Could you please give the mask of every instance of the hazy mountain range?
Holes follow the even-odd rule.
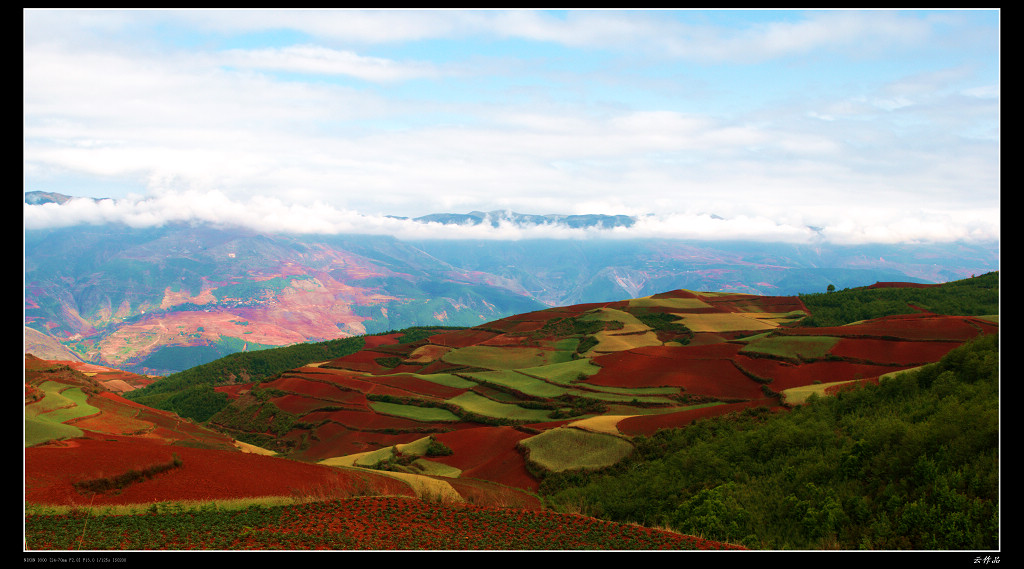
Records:
[[[143,228],[115,224],[25,230],[25,325],[56,339],[84,360],[141,373],[165,373],[190,367],[237,351],[378,332],[421,324],[469,326],[544,307],[634,298],[676,289],[789,295],[868,285],[878,281],[944,282],[998,269],[998,243],[839,246],[744,242],[643,239],[400,240],[386,235],[286,235],[191,222]],[[602,229],[630,226],[634,217],[601,215],[539,215],[504,212],[471,212],[467,214],[438,213],[414,219],[421,223],[460,224],[543,224]],[[68,196],[28,191],[25,203],[62,203]]]

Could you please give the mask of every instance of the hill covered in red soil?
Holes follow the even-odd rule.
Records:
[[[840,326],[812,327],[800,325],[810,312],[800,298],[677,291],[635,299],[568,306],[520,314],[467,329],[446,331],[403,344],[397,334],[376,337],[357,353],[288,370],[269,382],[221,389],[232,402],[204,425],[124,400],[110,386],[109,371],[26,357],[26,416],[25,491],[28,502],[81,505],[248,498],[264,496],[339,497],[366,495],[443,496],[456,501],[540,509],[535,493],[545,472],[610,467],[630,452],[630,438],[754,407],[786,412],[783,390],[855,380],[874,381],[886,374],[936,361],[955,347],[979,335],[998,334],[998,318],[933,314],[925,311],[873,318]],[[84,492],[82,483],[164,468],[114,491]]]

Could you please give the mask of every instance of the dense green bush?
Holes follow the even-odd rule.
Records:
[[[998,336],[985,336],[954,350],[936,364],[832,397],[813,397],[808,404],[781,415],[754,409],[637,439],[637,450],[631,458],[601,474],[546,480],[541,489],[555,507],[578,509],[611,520],[669,526],[678,531],[762,549],[998,549],[999,457]]]
[[[992,272],[980,276],[926,288],[909,287],[845,289],[841,291],[800,295],[801,299],[812,315],[801,322],[801,326],[837,326],[868,319],[897,314],[912,314],[920,309],[939,314],[979,316],[999,314],[999,272]]]

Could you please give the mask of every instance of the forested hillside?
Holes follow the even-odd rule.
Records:
[[[816,398],[788,413],[774,414],[763,408],[698,422],[684,429],[663,430],[648,438],[636,438],[637,452],[629,459],[600,474],[571,473],[548,476],[540,488],[557,509],[580,512],[605,519],[666,526],[685,533],[767,549],[994,549],[999,547],[999,337],[990,334],[954,350],[937,363],[830,397]]]
[[[801,322],[801,326],[837,326],[877,317],[926,311],[938,314],[971,316],[994,315],[999,314],[999,272],[991,272],[980,276],[954,281],[940,285],[923,287],[862,287],[831,292],[799,295],[812,315]]]

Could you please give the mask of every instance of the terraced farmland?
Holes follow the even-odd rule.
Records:
[[[597,470],[617,464],[633,452],[632,438],[759,406],[781,412],[814,394],[825,395],[936,360],[973,337],[999,333],[998,318],[921,313],[886,316],[840,326],[804,327],[799,323],[808,313],[799,298],[677,291],[663,295],[533,312],[462,330],[446,330],[403,344],[398,333],[378,336],[358,353],[294,368],[261,383],[224,389],[232,403],[201,425],[129,402],[84,375],[41,368],[26,375],[26,498],[39,504],[123,504],[169,500],[345,498],[364,495],[400,495],[458,503],[540,509],[536,493],[546,475]],[[73,483],[167,462],[173,454],[183,465],[113,494],[82,495]]]

